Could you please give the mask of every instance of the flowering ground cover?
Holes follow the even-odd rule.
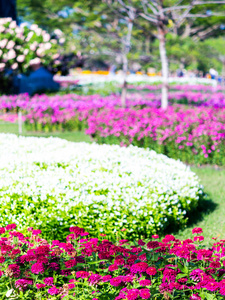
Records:
[[[212,93],[219,92],[223,92],[225,91],[225,87],[219,85],[215,86],[198,84],[193,84],[195,85],[189,84],[170,84],[169,87],[170,90],[185,91],[198,91],[206,93],[207,92]],[[128,89],[132,89],[141,91],[142,90],[147,90],[156,91],[156,90],[160,91],[162,87],[162,85],[160,84],[152,85],[144,83],[143,83],[139,85],[128,85]]]
[[[168,107],[166,111],[155,108],[145,108],[140,110],[117,108],[110,108],[99,111],[95,111],[88,119],[88,128],[85,133],[92,135],[99,143],[116,143],[122,145],[127,145],[132,144],[141,147],[147,147],[174,158],[182,160],[189,163],[202,164],[210,163],[220,165],[225,165],[224,155],[225,147],[224,141],[225,133],[225,110],[221,109],[197,107],[193,108],[184,108],[181,106]]]
[[[2,299],[27,299],[31,300],[42,299],[86,300],[127,299],[131,300],[146,299],[180,299],[187,300],[216,299],[223,300],[225,295],[224,262],[225,255],[224,240],[216,241],[216,237],[210,248],[205,247],[201,228],[193,228],[191,238],[182,241],[171,235],[166,235],[161,241],[157,235],[153,235],[146,240],[140,239],[130,241],[123,239],[113,244],[104,233],[98,238],[91,238],[85,229],[74,226],[70,227],[66,241],[52,240],[48,242],[41,237],[41,230],[34,229],[29,227],[25,234],[18,231],[15,224],[10,224],[0,228],[0,248],[1,252],[0,263],[0,273],[1,295]]]
[[[119,108],[120,102],[120,97],[115,95],[106,96],[94,95],[85,96],[81,95],[71,94],[61,96],[57,95],[50,97],[46,95],[36,96],[31,98],[27,95],[11,96],[4,96],[0,97],[0,111],[2,112],[1,119],[13,122],[17,121],[17,113],[18,109],[22,110],[27,130],[34,131],[54,132],[68,130],[82,130],[86,129],[86,133],[95,138],[95,140],[101,143],[114,143],[122,145],[127,145],[132,144],[141,147],[147,147],[174,158],[178,158],[185,162],[192,164],[208,164],[225,165],[224,145],[225,111],[225,98],[223,93],[207,93],[193,92],[188,90],[183,92],[172,92],[170,95],[171,102],[179,102],[192,104],[192,106],[173,104],[165,112],[159,108],[160,101],[155,94],[128,94],[127,105],[126,109]]]
[[[72,224],[85,227],[92,233],[96,235],[104,231],[110,237],[115,238],[116,233],[123,237],[140,236],[146,236],[152,233],[161,232],[167,228],[183,226],[187,221],[187,214],[197,207],[198,201],[202,196],[202,189],[196,175],[182,163],[148,150],[134,147],[123,148],[116,146],[68,142],[64,140],[52,138],[32,138],[18,137],[14,135],[1,134],[0,139],[0,224],[15,223],[21,228],[29,226],[35,226],[41,229],[45,237],[64,237],[66,228]]]

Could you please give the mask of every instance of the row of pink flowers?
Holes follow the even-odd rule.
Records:
[[[175,85],[172,84],[169,86],[170,90],[189,91],[194,91],[207,92],[216,93],[214,92],[224,91],[225,89],[225,87],[224,87],[220,85],[214,86],[197,84],[195,85],[185,84],[179,85],[175,84]],[[128,89],[143,90],[160,91],[162,87],[162,85],[158,84],[156,85],[142,84],[140,85],[128,85]]]
[[[40,237],[42,231],[28,228],[27,236],[17,231],[15,223],[0,228],[0,254],[0,265],[1,292],[7,292],[9,285],[15,297],[19,295],[25,298],[29,295],[30,299],[49,299],[49,295],[54,295],[58,299],[85,299],[98,300],[110,298],[117,300],[122,299],[126,300],[147,299],[153,298],[160,299],[188,299],[192,300],[209,299],[224,299],[225,293],[225,240],[215,241],[211,247],[207,248],[202,245],[204,238],[201,227],[192,229],[193,238],[182,240],[177,239],[172,235],[166,235],[161,241],[158,235],[153,235],[149,241],[140,239],[131,243],[127,240],[119,240],[116,244],[106,239],[106,234],[101,234],[100,238],[90,238],[88,233],[84,229],[77,227],[70,227],[70,233],[67,237],[67,242],[61,242],[57,240],[48,242]]]
[[[190,107],[174,104],[165,111],[159,108],[160,102],[153,94],[142,95],[134,94],[128,96],[127,103],[127,108],[120,108],[120,97],[115,95],[104,97],[99,95],[83,96],[72,94],[62,96],[58,95],[51,97],[44,95],[37,95],[31,98],[27,95],[11,96],[4,96],[0,97],[0,111],[5,112],[16,113],[18,109],[22,110],[26,125],[32,130],[60,130],[64,129],[71,130],[86,128],[86,133],[97,139],[100,142],[114,142],[124,145],[134,144],[140,147],[150,147],[158,152],[166,154],[171,157],[178,158],[191,163],[211,163],[221,165],[225,165],[225,145],[224,141],[225,133],[225,106],[220,108],[225,100],[223,94],[219,93],[211,95],[212,99],[210,100],[206,94],[190,92],[175,92],[169,96],[177,101],[186,97],[192,103],[196,103],[199,105]],[[13,116],[8,118],[9,121],[14,121],[17,119]],[[4,114],[2,118],[7,118]],[[214,101],[212,105],[210,101]]]
[[[200,107],[190,108],[186,109],[181,106],[171,106],[166,111],[155,108],[145,108],[140,110],[136,110],[131,108],[124,109],[120,108],[110,108],[99,111],[94,111],[87,121],[88,125],[86,133],[96,138],[100,142],[108,142],[113,139],[122,145],[134,144],[140,147],[149,147],[159,152],[167,154],[171,157],[183,159],[189,162],[208,163],[223,164],[225,163],[222,159],[225,149],[225,109],[221,109]]]

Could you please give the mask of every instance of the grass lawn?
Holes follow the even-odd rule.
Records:
[[[221,239],[225,239],[225,173],[224,169],[217,170],[211,167],[207,167],[201,168],[193,167],[192,170],[199,176],[201,183],[205,187],[205,191],[209,197],[200,203],[198,208],[195,212],[191,214],[189,222],[186,229],[172,233],[178,237],[184,239],[192,236],[191,229],[195,227],[202,227],[207,243],[211,240],[211,237],[215,237],[217,236]],[[41,136],[45,137],[52,136],[56,137],[63,138],[70,141],[77,142],[83,141],[87,142],[91,142],[90,137],[86,135],[82,132],[44,133],[35,133],[27,132],[23,127],[23,135],[28,136]],[[0,121],[0,132],[7,133],[11,133],[18,134],[18,128],[17,124],[13,124]]]
[[[217,170],[211,167],[207,167],[201,168],[193,167],[192,170],[199,176],[201,183],[204,187],[204,189],[208,196],[206,200],[200,202],[197,211],[191,214],[187,228],[175,234],[179,238],[187,238],[192,236],[191,229],[195,227],[203,227],[203,233],[208,243],[212,238],[217,236],[221,239],[225,239],[225,175],[225,169]]]
[[[22,131],[22,135],[27,136],[45,137],[49,137],[52,136],[65,139],[69,141],[78,142],[91,142],[91,140],[89,136],[84,134],[83,132],[53,132],[49,133],[39,132],[27,132],[23,125]],[[19,135],[18,134],[18,126],[19,125],[6,122],[0,121],[0,133],[11,133]]]

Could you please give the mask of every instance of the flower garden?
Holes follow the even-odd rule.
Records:
[[[20,230],[29,227],[35,227],[42,230],[43,237],[47,238],[51,237],[62,239],[66,237],[65,233],[71,224],[88,229],[92,236],[98,237],[102,232],[112,239],[123,229],[121,238],[131,238],[146,237],[154,233],[159,233],[169,226],[182,226],[186,223],[188,213],[197,206],[198,201],[202,196],[203,192],[196,175],[192,172],[182,163],[151,151],[131,146],[124,148],[116,146],[81,143],[76,144],[59,139],[32,138],[20,137],[13,135],[1,135],[0,142],[1,161],[0,176],[0,186],[1,210],[0,224],[16,223]]]
[[[175,159],[179,159],[190,164],[202,164],[225,165],[224,144],[225,112],[225,94],[220,86],[216,93],[215,88],[204,86],[183,86],[183,92],[180,86],[174,86],[169,96],[171,106],[165,111],[159,108],[160,104],[160,95],[153,93],[132,93],[128,96],[126,108],[120,108],[120,97],[113,94],[108,96],[92,95],[87,96],[72,94],[51,96],[43,95],[30,97],[26,95],[0,97],[0,110],[2,114],[1,118],[15,123],[18,109],[22,111],[25,124],[28,130],[49,132],[69,130],[83,130],[95,140],[100,143],[117,144],[124,146],[132,145],[151,149]],[[154,90],[159,86],[153,87]]]
[[[104,233],[98,238],[89,237],[89,233],[82,228],[75,226],[69,228],[68,235],[65,243],[55,239],[49,243],[41,237],[41,230],[37,230],[31,227],[28,228],[26,234],[17,231],[16,224],[12,224],[0,228],[1,235],[6,236],[1,238],[1,269],[0,273],[1,295],[6,299],[97,299],[189,299],[193,300],[208,299],[224,299],[225,292],[224,283],[224,240],[215,242],[210,249],[206,249],[201,245],[204,240],[201,228],[194,228],[192,238],[181,241],[177,239],[172,235],[167,235],[160,241],[158,235],[154,235],[146,241],[138,238],[131,243],[126,239],[121,239],[115,244],[109,241]]]
[[[54,299],[83,300],[130,299],[179,299],[202,300],[225,299],[224,240],[215,235],[212,241],[205,243],[201,228],[194,228],[192,237],[179,239],[169,233],[179,228],[183,229],[206,196],[198,178],[185,163],[194,164],[224,165],[225,103],[224,91],[222,87],[215,89],[208,86],[172,86],[170,93],[170,104],[167,110],[161,110],[157,86],[136,86],[139,92],[128,94],[126,108],[120,108],[120,97],[115,94],[106,96],[69,94],[49,96],[44,94],[31,97],[25,94],[14,96],[0,96],[1,120],[13,123],[17,122],[17,113],[21,110],[26,131],[50,133],[69,131],[74,132],[81,131],[89,135],[94,143],[75,143],[56,138],[26,137],[9,134],[0,134],[0,282],[2,299]]]
[[[29,1],[16,0],[0,2],[0,300],[217,300],[225,300],[225,201],[225,93],[224,19],[225,1],[128,1],[81,1],[55,0]]]

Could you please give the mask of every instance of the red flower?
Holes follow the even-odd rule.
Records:
[[[56,295],[60,292],[59,291],[55,286],[53,287],[49,289],[48,288],[48,293],[51,295]]]
[[[45,284],[37,283],[36,285],[37,289],[40,289],[46,287],[46,285]]]
[[[146,279],[144,280],[140,280],[139,283],[141,286],[147,286],[151,285],[151,280]]]
[[[199,234],[203,232],[202,228],[198,227],[197,227],[193,229],[192,230],[192,234]]]
[[[147,289],[141,289],[140,292],[140,297],[143,299],[149,299],[151,295],[149,290]]]
[[[5,227],[7,231],[8,229],[9,231],[12,230],[16,229],[17,225],[16,227],[16,224],[9,224]]]
[[[42,231],[40,230],[33,230],[32,233],[33,235],[37,235],[41,234]]]
[[[154,267],[149,267],[148,269],[147,267],[146,273],[151,276],[156,274],[157,273],[157,269]]]
[[[76,273],[76,277],[79,278],[84,278],[82,279],[87,278],[89,277],[89,273],[85,271],[79,271],[77,272]]]
[[[39,273],[43,274],[45,269],[44,268],[43,264],[41,263],[36,263],[32,265],[31,268],[31,272],[34,274],[39,274]]]
[[[204,237],[202,236],[195,236],[194,239],[194,241],[200,241],[198,242],[203,241],[204,241]]]
[[[145,272],[148,267],[148,264],[144,262],[139,262],[141,263],[137,263],[131,266],[130,271],[132,273],[140,273]]]
[[[152,235],[153,240],[154,239],[158,239],[159,237],[159,235]]]
[[[54,281],[54,278],[52,277],[45,277],[47,278],[43,278],[45,279],[43,280],[46,285],[48,286],[52,286]]]
[[[118,269],[118,266],[116,265],[113,265],[109,266],[108,270],[111,272],[112,272]]]
[[[147,247],[148,249],[152,249],[159,248],[160,247],[160,243],[157,241],[151,241],[147,243]]]
[[[0,227],[0,234],[4,234],[5,232],[5,228],[4,227]]]
[[[147,243],[143,242],[144,241],[140,239],[139,241],[138,239],[138,245],[143,246]]]
[[[122,282],[120,278],[118,277],[114,277],[116,278],[113,278],[110,280],[110,284],[113,286],[118,287]]]
[[[75,266],[76,266],[77,262],[76,259],[72,259],[65,262],[66,269],[67,268],[71,268]]]

